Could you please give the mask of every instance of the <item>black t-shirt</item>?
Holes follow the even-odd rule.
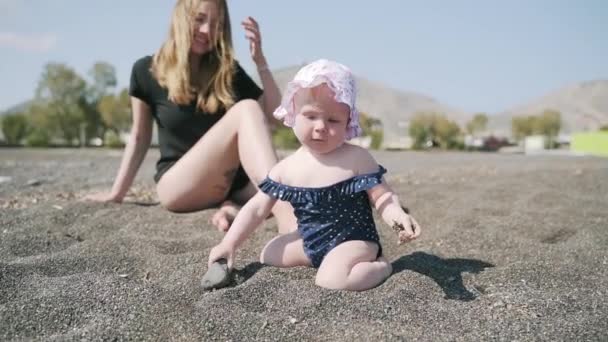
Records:
[[[164,172],[168,169],[180,158],[217,122],[223,117],[226,111],[222,109],[216,113],[206,113],[196,106],[196,98],[189,105],[177,105],[169,100],[167,89],[162,88],[151,72],[152,56],[145,56],[136,61],[133,65],[130,82],[129,94],[140,99],[150,106],[152,114],[158,126],[158,137],[161,157],[157,163],[157,172],[154,178],[157,182]],[[235,103],[244,99],[252,99],[256,100],[262,95],[262,91],[237,62],[235,76],[233,80],[233,90]]]

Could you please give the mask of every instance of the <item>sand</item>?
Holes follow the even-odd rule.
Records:
[[[476,153],[379,152],[376,159],[390,171],[387,178],[424,229],[422,237],[414,243],[398,246],[394,230],[377,220],[385,252],[394,264],[394,274],[377,288],[359,293],[326,290],[315,286],[313,268],[280,269],[261,265],[257,262],[262,245],[276,234],[275,220],[266,220],[238,254],[234,283],[228,288],[207,292],[200,288],[208,250],[223,237],[207,223],[214,210],[185,214],[169,213],[156,204],[152,176],[158,152],[153,150],[146,159],[126,204],[86,203],[78,199],[88,192],[111,187],[122,152],[107,150],[50,150],[0,149],[0,340],[139,340],[232,341],[255,340],[390,340],[455,341],[503,340],[536,341],[608,340],[608,159],[586,157],[509,155]]]

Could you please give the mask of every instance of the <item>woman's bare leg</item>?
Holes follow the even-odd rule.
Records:
[[[272,144],[270,133],[266,119],[258,103],[252,100],[243,100],[234,105],[182,158],[162,176],[157,185],[157,191],[161,204],[170,211],[185,212],[209,208],[220,205],[226,198],[240,162],[253,183],[257,184],[265,177],[278,160]],[[295,230],[296,223],[291,206],[287,202],[278,201],[273,210],[281,233]]]
[[[356,241],[347,241],[337,246],[326,255],[321,264],[317,273],[316,280],[317,285],[325,288],[356,291],[366,290],[377,286],[392,274],[392,265],[383,257],[377,258],[377,255],[379,246],[374,242],[354,240]]]

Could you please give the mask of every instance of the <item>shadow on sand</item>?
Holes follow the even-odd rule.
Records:
[[[440,286],[444,292],[446,299],[466,301],[470,301],[476,298],[476,295],[468,290],[463,284],[462,273],[466,272],[475,273],[481,273],[485,268],[494,267],[493,264],[479,260],[455,258],[443,259],[437,256],[422,252],[416,252],[402,257],[393,262],[393,274],[401,272],[405,270],[410,270],[429,277],[435,281]],[[479,292],[483,292],[483,288],[479,288]]]
[[[443,290],[446,299],[466,301],[474,300],[477,296],[466,288],[463,283],[462,274],[466,272],[477,274],[490,267],[494,267],[493,264],[479,260],[457,258],[443,259],[434,255],[422,252],[415,252],[415,253],[401,257],[392,263],[393,267],[393,274],[401,272],[405,270],[410,270],[429,277],[435,281]],[[233,287],[244,283],[252,277],[261,269],[267,266],[258,262],[253,262],[240,269],[235,269],[231,276],[232,278],[227,287]],[[483,293],[484,289],[476,286],[476,290]]]

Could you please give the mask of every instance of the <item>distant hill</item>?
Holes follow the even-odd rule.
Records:
[[[471,118],[468,113],[447,106],[430,97],[417,93],[399,91],[361,77],[355,76],[359,90],[357,100],[358,109],[374,118],[381,120],[384,130],[384,144],[397,144],[409,135],[408,130],[409,121],[415,113],[423,111],[431,111],[442,113],[462,126]],[[282,93],[285,89],[286,85],[303,65],[298,65],[285,68],[274,70],[273,74]]]
[[[524,104],[490,117],[488,124],[488,130],[498,134],[510,136],[511,120],[514,116],[535,115],[541,114],[544,110],[549,109],[557,110],[561,113],[562,123],[562,129],[561,133],[567,134],[580,131],[596,130],[603,125],[608,125],[608,80],[596,80],[579,83],[559,89],[526,104]]]
[[[6,109],[7,110],[0,110],[0,118],[6,115],[23,112],[27,111],[27,110],[32,103],[33,102],[32,100],[28,100],[18,104]]]

